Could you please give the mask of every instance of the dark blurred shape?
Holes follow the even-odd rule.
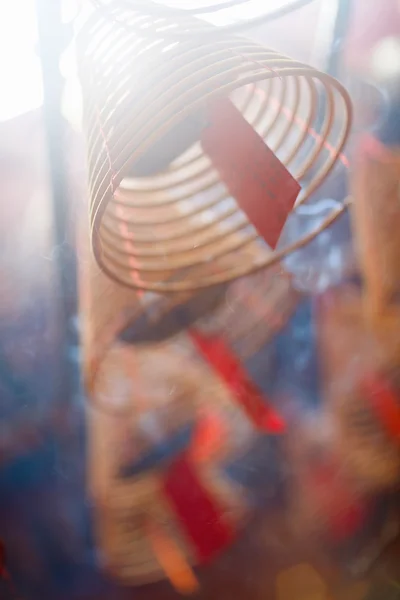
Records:
[[[143,342],[160,342],[188,328],[198,319],[205,316],[210,313],[224,300],[225,294],[226,286],[216,286],[209,289],[203,290],[195,294],[185,302],[180,303],[170,302],[168,297],[166,303],[162,298],[144,307],[141,315],[117,337],[121,341],[130,344],[137,344]]]
[[[127,170],[127,177],[147,177],[163,171],[176,159],[195,143],[199,141],[201,132],[207,121],[207,116],[205,111],[199,111],[185,118],[177,125],[171,129],[162,137]]]

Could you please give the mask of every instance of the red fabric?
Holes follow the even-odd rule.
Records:
[[[208,155],[226,186],[248,218],[270,247],[275,248],[286,220],[293,207],[300,190],[300,186],[259,135],[230,101],[221,97],[210,106],[209,113],[210,124],[202,133],[202,145],[204,152]]]
[[[230,349],[221,338],[214,336],[205,336],[196,330],[192,330],[190,333],[192,340],[205,359],[206,359],[234,394],[237,400],[257,428],[273,433],[282,433],[285,428],[284,422],[275,411],[267,402],[258,388],[249,378],[245,370],[239,361]]]
[[[163,482],[164,492],[172,506],[187,536],[193,544],[199,561],[203,562],[208,560],[232,542],[234,538],[234,532],[231,526],[225,521],[222,509],[200,480],[193,465],[185,455],[175,461],[170,467]]]

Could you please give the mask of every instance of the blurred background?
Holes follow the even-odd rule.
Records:
[[[113,600],[129,598],[178,598],[168,581],[131,590],[119,585],[99,570],[99,553],[93,534],[93,506],[87,492],[85,397],[81,379],[80,321],[78,307],[77,272],[81,258],[76,234],[87,208],[86,172],[81,99],[74,44],[74,28],[80,0],[15,0],[0,3],[0,203],[0,470],[0,532],[16,598],[50,600]],[[249,36],[274,49],[326,71],[347,85],[355,106],[354,134],[345,152],[351,157],[356,133],[376,131],[390,113],[392,120],[398,118],[390,94],[400,80],[400,13],[398,0],[385,0],[378,6],[377,0],[315,0],[300,10],[247,32]],[[332,328],[337,331],[340,291],[359,277],[347,213],[336,222],[328,241],[320,240],[305,253],[291,258],[306,296],[285,330],[273,342],[282,370],[281,377],[287,379],[306,405],[319,403],[328,376],[335,379],[335,364],[323,369],[324,357],[332,351]],[[259,525],[250,525],[237,544],[200,574],[203,598],[267,599],[277,597],[273,582],[278,571],[305,562],[319,563],[307,543],[291,547],[289,560],[284,559],[281,544],[289,546],[278,519],[270,515]],[[321,560],[318,569],[337,593],[328,598],[362,598],[392,600],[400,596],[400,561],[395,542],[372,569],[372,574],[342,585],[341,566]],[[318,193],[321,201],[343,200],[348,194],[348,166],[341,161]],[[348,269],[317,264],[325,242],[336,247]],[[392,511],[393,497],[380,497],[380,518]],[[325,282],[320,272],[333,268],[333,275]],[[344,335],[337,343],[343,349],[348,342]],[[311,268],[314,288],[308,289]],[[380,592],[373,596],[376,584]]]

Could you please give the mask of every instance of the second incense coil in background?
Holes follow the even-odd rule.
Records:
[[[193,320],[189,332],[178,325],[188,304],[178,304],[175,296],[164,299],[145,294],[140,301],[135,293],[108,280],[90,258],[82,266],[82,307],[85,318],[84,351],[86,374],[92,406],[88,411],[90,492],[95,506],[97,540],[103,552],[103,565],[112,575],[126,584],[137,584],[161,579],[166,575],[153,547],[164,536],[165,545],[172,544],[187,564],[202,564],[202,557],[184,527],[177,511],[166,498],[166,487],[176,460],[187,457],[198,480],[204,486],[211,501],[219,507],[220,517],[228,526],[217,549],[221,551],[238,535],[255,510],[273,501],[279,489],[278,437],[270,435],[273,411],[265,396],[265,410],[260,421],[252,421],[258,416],[235,395],[228,382],[221,377],[210,360],[205,359],[196,343],[217,336],[242,361],[249,380],[262,376],[269,358],[268,344],[276,332],[286,324],[300,297],[291,287],[289,277],[275,268],[247,278],[218,291],[216,304]],[[193,488],[187,486],[178,495],[186,503],[186,495]],[[148,498],[141,503],[138,490],[147,490]],[[254,405],[257,411],[261,405],[260,391]],[[208,526],[209,535],[213,535],[213,527]],[[162,327],[161,322],[169,322],[169,327]],[[159,530],[153,541],[154,527]],[[268,373],[261,380],[268,382]],[[108,311],[112,305],[116,314]]]
[[[348,135],[351,113],[349,96],[336,80],[306,65],[299,63],[245,39],[229,36],[202,39],[196,36],[173,42],[163,35],[163,28],[175,27],[173,16],[160,19],[159,37],[149,39],[144,34],[153,23],[153,18],[116,5],[124,27],[99,11],[90,15],[78,34],[78,50],[85,109],[84,119],[88,142],[91,203],[90,216],[93,249],[99,265],[110,277],[126,286],[162,292],[191,290],[227,281],[270,265],[305,243],[334,220],[344,208],[329,215],[315,232],[275,248],[263,240],[242,209],[230,194],[204,150],[204,134],[210,121],[219,120],[214,101],[228,102],[228,95],[239,111],[301,185],[302,191],[298,204],[306,201],[329,173],[340,154]],[[279,208],[279,200],[268,200],[268,214]],[[194,33],[200,21],[192,18]]]

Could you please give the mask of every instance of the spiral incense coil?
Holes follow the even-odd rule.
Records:
[[[167,578],[180,591],[197,586],[190,565],[203,563],[196,540],[188,534],[188,527],[165,492],[165,482],[172,464],[182,454],[186,454],[212,502],[219,506],[221,518],[226,521],[234,537],[238,536],[257,506],[264,506],[274,499],[279,483],[279,471],[276,460],[276,441],[257,432],[236,401],[232,400],[232,392],[200,357],[185,330],[160,342],[131,342],[128,324],[136,324],[134,312],[144,312],[137,296],[132,290],[116,285],[102,274],[90,258],[82,261],[82,308],[85,313],[83,338],[86,370],[93,375],[88,389],[93,406],[88,412],[88,469],[89,487],[94,506],[94,526],[103,568],[123,585],[136,585]],[[245,356],[252,356],[268,341],[272,328],[279,325],[269,320],[268,292],[288,296],[289,281],[270,280],[270,290],[266,283],[275,272],[271,270],[248,277],[252,281],[267,275],[259,291],[258,302],[249,297],[248,315],[242,308],[248,295],[245,279],[233,283],[237,292],[228,294],[224,291],[212,313],[201,316],[204,333],[231,329],[236,318],[220,314],[225,305],[227,312],[244,313],[236,338],[228,341]],[[254,328],[264,316],[266,320],[263,340]],[[179,495],[185,499],[192,488],[187,484]],[[212,520],[208,526],[209,539],[214,536]],[[222,552],[229,543],[218,544],[217,551]],[[164,297],[165,301],[177,299],[175,295]],[[151,294],[143,294],[141,303]],[[211,316],[216,310],[216,319],[212,322]]]
[[[149,16],[156,17],[157,21],[153,22],[146,33],[148,35],[158,35],[162,28],[163,34],[173,38],[181,38],[194,33],[198,35],[217,35],[221,33],[232,33],[248,29],[276,19],[294,11],[312,2],[314,0],[295,0],[283,2],[280,7],[273,10],[265,10],[257,0],[226,0],[222,2],[176,1],[162,4],[148,0],[120,0],[116,3],[102,0],[92,0],[94,5],[98,7],[108,18],[113,19],[122,27],[127,27],[126,23],[118,20],[118,11],[120,7],[136,11]],[[208,22],[199,22],[194,32],[193,27],[192,16],[204,17],[212,23],[218,24],[217,31]],[[172,15],[176,21],[175,27],[169,27],[166,32],[161,20]],[[243,9],[249,14],[254,15],[250,18],[243,18]],[[218,23],[224,21],[224,26]],[[240,15],[238,19],[238,9]]]
[[[101,411],[95,408],[88,411],[89,457],[88,473],[90,493],[95,507],[95,530],[104,568],[115,578],[127,585],[140,584],[167,578],[180,590],[184,584],[175,572],[180,564],[193,584],[190,565],[205,563],[204,549],[185,519],[181,516],[176,496],[189,506],[186,512],[196,522],[201,516],[190,510],[192,486],[183,476],[174,497],[168,484],[172,467],[182,456],[187,458],[194,474],[212,504],[218,507],[219,520],[207,522],[204,533],[207,544],[217,536],[216,548],[212,543],[209,558],[224,550],[240,532],[256,506],[273,498],[279,484],[274,443],[266,436],[260,437],[231,398],[230,390],[200,361],[193,360],[193,352],[176,337],[174,342],[139,347],[117,346],[108,354],[106,371],[102,370],[96,381],[97,402],[101,405]],[[129,404],[132,410],[111,414],[110,405],[116,404],[121,408]],[[227,525],[221,541],[220,520]],[[167,559],[170,554],[175,556],[172,566]]]
[[[114,576],[125,583],[136,584],[157,580],[169,575],[155,549],[146,522],[161,528],[168,544],[180,550],[183,559],[188,565],[202,561],[202,554],[186,527],[165,489],[171,467],[179,457],[186,455],[206,492],[220,508],[221,519],[231,524],[235,531],[242,525],[250,510],[252,490],[240,484],[229,472],[228,467],[242,457],[254,441],[253,431],[229,400],[227,391],[206,376],[204,370],[186,359],[182,351],[170,345],[156,350],[123,351],[115,354],[114,372],[110,368],[103,390],[117,400],[124,394],[135,394],[135,410],[128,415],[115,416],[96,410],[89,411],[89,465],[90,491],[96,507],[96,530],[106,567]],[[181,493],[190,500],[190,484]]]
[[[298,204],[306,202],[332,169],[347,139],[351,117],[351,105],[347,93],[337,81],[314,69],[247,40],[230,36],[201,39],[188,37],[172,42],[161,35],[154,39],[138,35],[137,28],[149,29],[156,17],[125,9],[118,2],[114,8],[127,27],[122,28],[98,10],[89,16],[78,35],[77,44],[84,100],[84,119],[87,137],[90,195],[90,225],[93,250],[99,266],[110,277],[124,286],[161,292],[187,291],[222,283],[271,265],[307,243],[341,214],[344,206],[332,212],[316,230],[273,251],[263,240],[227,190],[199,142],[208,121],[210,102],[228,96],[240,112],[302,186]],[[174,27],[177,22],[172,15],[163,20]],[[194,32],[201,22],[190,16]]]
[[[82,294],[82,307],[87,317],[83,338],[85,382],[90,401],[100,409],[110,414],[130,414],[138,409],[137,389],[127,390],[134,385],[142,356],[165,354],[160,363],[166,364],[174,358],[176,378],[184,381],[181,362],[186,361],[203,370],[202,388],[219,379],[218,364],[204,356],[201,343],[199,348],[198,337],[219,339],[227,348],[227,353],[243,364],[249,378],[262,389],[267,384],[270,376],[267,366],[273,359],[273,350],[269,348],[270,342],[287,323],[294,312],[302,296],[292,286],[290,276],[277,266],[234,282],[229,286],[208,289],[194,295],[180,295],[154,297],[148,292],[139,300],[131,290],[115,285],[104,276],[93,263],[83,277],[82,293],[88,287],[88,294]],[[155,386],[155,377],[148,368],[147,381]],[[119,390],[110,391],[109,384],[114,380]],[[235,406],[236,402],[231,393],[230,402]],[[181,387],[170,384],[171,389]],[[158,365],[153,365],[155,373]],[[196,396],[192,391],[188,396]]]

